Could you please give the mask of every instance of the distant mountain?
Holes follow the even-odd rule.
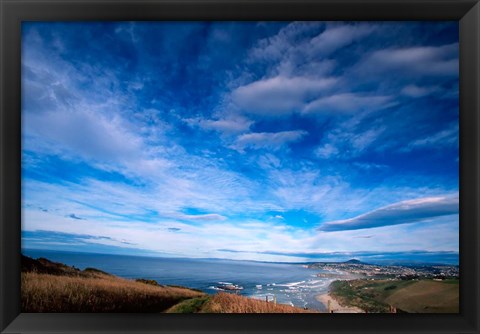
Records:
[[[364,264],[364,263],[356,259],[351,259],[349,260],[344,262],[344,263],[353,264]]]

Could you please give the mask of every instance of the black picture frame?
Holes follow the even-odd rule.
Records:
[[[258,0],[101,0],[0,0],[1,22],[1,38],[0,189],[0,333],[70,333],[77,332],[100,333],[106,332],[125,333],[157,332],[162,333],[262,333],[266,332],[291,333],[479,333],[479,261],[479,235],[480,111],[480,4],[475,0],[392,0],[388,1],[364,0]],[[273,314],[260,315],[176,314],[169,315],[143,314],[37,314],[21,313],[20,306],[21,151],[21,101],[20,68],[21,22],[26,21],[70,21],[75,20],[89,21],[172,20],[425,20],[458,20],[460,28],[460,274],[460,314],[350,314],[322,315],[306,314],[299,315]]]

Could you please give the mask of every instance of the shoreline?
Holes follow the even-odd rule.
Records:
[[[329,292],[321,294],[315,296],[316,300],[324,305],[327,313],[328,313],[328,306],[330,300],[330,307],[331,313],[365,313],[363,310],[357,307],[351,306],[342,306],[336,299],[331,296]]]

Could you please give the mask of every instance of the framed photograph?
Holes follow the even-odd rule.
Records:
[[[1,200],[0,333],[109,332],[207,333],[320,332],[329,333],[412,332],[479,333],[479,288],[480,30],[478,1],[340,1],[148,1],[27,1],[1,0]]]

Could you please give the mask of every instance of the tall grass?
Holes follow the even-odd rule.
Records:
[[[208,300],[203,306],[200,312],[205,313],[311,313],[312,311],[286,305],[263,301],[245,297],[226,293],[218,293]]]
[[[99,274],[94,277],[77,277],[61,276],[28,272],[22,272],[21,289],[21,296],[22,312],[161,312],[184,300],[205,295],[202,293],[184,288],[155,286],[124,279],[113,276]]]

